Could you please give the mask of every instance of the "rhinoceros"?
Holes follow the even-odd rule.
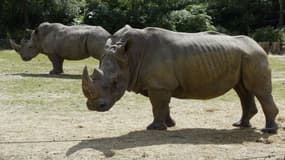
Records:
[[[126,90],[141,94],[148,97],[152,105],[153,121],[147,128],[149,130],[164,130],[175,125],[175,121],[171,118],[170,113],[169,105],[171,97],[183,99],[208,99],[220,96],[234,88],[241,101],[242,114],[240,120],[233,124],[233,126],[242,127],[251,127],[250,120],[258,111],[256,106],[254,96],[258,99],[261,104],[265,116],[266,122],[263,132],[273,133],[277,132],[278,127],[275,121],[278,110],[272,96],[271,71],[266,53],[255,41],[246,36],[232,36],[221,34],[214,34],[205,32],[201,33],[185,33],[175,32],[159,28],[154,28],[150,27],[143,29],[137,29],[129,26],[125,26],[108,39],[105,45],[105,52],[100,62],[99,69],[95,68],[93,73],[90,77],[85,66],[82,77],[82,89],[84,94],[87,99],[87,109],[94,110],[102,112],[107,111],[123,96]]]
[[[46,54],[51,62],[52,62],[53,68],[50,72],[50,74],[59,74],[63,73],[63,63],[64,59],[71,60],[80,60],[91,56],[97,59],[100,59],[104,51],[104,46],[107,39],[110,35],[106,30],[99,26],[77,25],[79,26],[66,26],[62,24],[58,23],[52,23],[44,22],[39,25],[36,29],[32,31],[31,35],[30,40],[26,40],[22,41],[20,45],[15,43],[15,41],[11,40],[10,41],[11,46],[15,51],[19,53],[21,57],[24,61],[28,61],[35,57],[40,53]]]

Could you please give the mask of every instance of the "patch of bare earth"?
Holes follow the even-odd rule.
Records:
[[[278,134],[274,135],[261,134],[260,130],[264,123],[262,111],[252,120],[253,125],[258,128],[248,129],[237,129],[231,126],[231,123],[239,118],[240,114],[240,110],[238,101],[223,103],[224,104],[208,101],[183,101],[174,99],[171,104],[172,108],[172,115],[176,120],[177,126],[166,131],[146,131],[145,127],[151,122],[152,118],[150,105],[147,99],[138,104],[133,103],[129,106],[122,105],[133,99],[131,98],[139,95],[127,94],[120,103],[113,108],[110,112],[102,113],[85,111],[81,112],[50,112],[46,111],[38,112],[23,111],[19,112],[15,111],[10,111],[0,113],[0,159],[42,159],[46,160],[61,159],[144,159],[257,159],[275,159],[285,157],[285,133],[284,129],[280,128]],[[279,124],[284,124],[284,116],[278,119]],[[85,107],[83,103],[81,107]]]
[[[280,126],[278,134],[273,135],[263,134],[259,131],[264,127],[264,116],[260,105],[258,105],[259,112],[251,121],[255,128],[247,129],[243,129],[232,127],[232,123],[240,119],[241,113],[241,109],[239,100],[235,93],[231,92],[220,98],[206,101],[192,100],[184,100],[172,99],[171,105],[171,113],[176,122],[176,126],[166,131],[146,131],[145,128],[152,120],[151,106],[148,99],[132,93],[126,93],[124,97],[108,112],[101,113],[88,111],[85,105],[85,99],[82,98],[82,93],[78,90],[78,102],[80,109],[72,108],[69,103],[63,103],[54,100],[63,99],[67,101],[77,94],[67,94],[70,88],[66,88],[62,94],[50,92],[38,91],[28,95],[17,93],[13,95],[2,92],[0,94],[0,160],[96,160],[104,159],[125,160],[151,160],[155,159],[160,160],[176,160],[193,159],[197,160],[230,159],[242,160],[247,159],[262,160],[266,159],[282,160],[285,156],[285,97],[277,99],[275,99],[280,111],[277,121]],[[39,110],[42,106],[37,106],[26,103],[12,103],[20,98],[28,100],[36,99],[40,100],[49,98],[48,105],[42,108],[46,109]],[[30,77],[12,76],[1,75],[0,80],[2,83],[15,79],[24,79]],[[282,80],[272,80],[277,83]],[[55,107],[51,102],[57,102]]]

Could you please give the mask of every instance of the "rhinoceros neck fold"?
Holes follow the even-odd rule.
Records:
[[[141,65],[142,64],[139,64],[134,67],[130,67],[129,72],[129,79],[128,86],[127,90],[130,91],[139,92],[140,88],[138,84],[138,79],[140,71]]]
[[[140,76],[143,65],[144,59],[144,49],[142,52],[136,53],[130,53],[128,54],[129,60],[129,79],[128,86],[127,90],[130,91],[134,91],[135,93],[139,93],[141,89],[142,86],[140,82]]]

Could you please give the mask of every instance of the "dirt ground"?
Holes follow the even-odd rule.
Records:
[[[257,101],[259,112],[251,121],[254,128],[248,129],[243,129],[232,127],[232,123],[238,120],[242,114],[239,99],[232,91],[221,97],[206,101],[196,100],[187,100],[171,99],[171,113],[176,122],[176,126],[166,131],[145,131],[146,127],[152,120],[151,106],[149,100],[140,95],[128,92],[109,112],[100,113],[88,111],[85,105],[85,99],[81,91],[80,73],[85,64],[94,67],[97,63],[91,60],[86,60],[78,62],[65,62],[66,74],[61,76],[50,76],[46,74],[51,68],[47,58],[41,56],[30,62],[26,63],[22,62],[19,57],[10,51],[0,53],[0,160],[62,160],[66,159],[75,160],[97,160],[101,159],[128,160],[140,160],[144,159],[171,160],[193,159],[197,160],[230,159],[242,160],[247,159],[285,159],[285,61],[285,57],[270,57],[273,67],[273,95],[280,110],[277,121],[281,128],[276,135],[262,134],[260,130],[264,127],[264,115]]]

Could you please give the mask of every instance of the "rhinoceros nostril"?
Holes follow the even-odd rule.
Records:
[[[102,103],[98,106],[102,109],[106,107],[106,104],[104,103]]]

